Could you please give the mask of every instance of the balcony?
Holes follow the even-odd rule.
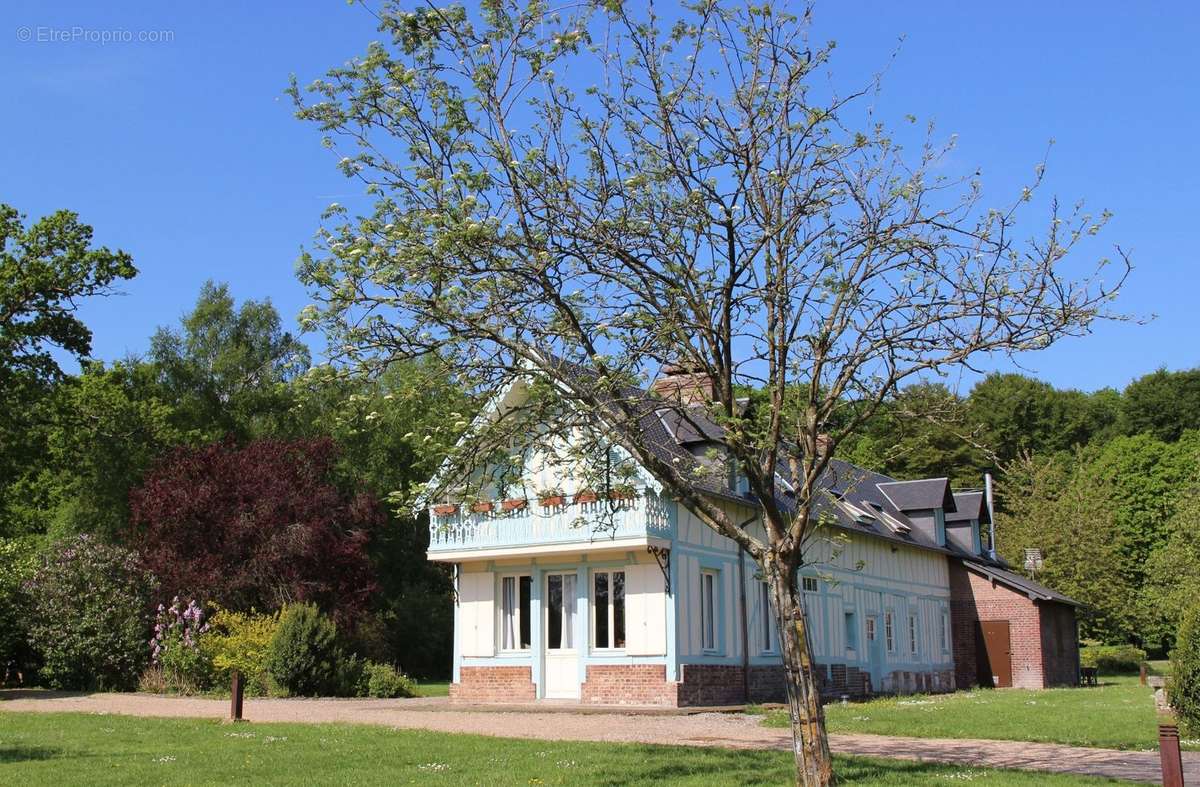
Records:
[[[569,500],[562,505],[547,507],[533,499],[521,510],[503,511],[500,501],[495,502],[493,512],[473,512],[463,505],[453,513],[439,514],[437,505],[430,510],[430,532],[429,557],[437,561],[538,552],[563,552],[594,548],[635,546],[671,540],[675,530],[674,505],[648,490],[643,490],[634,498],[575,503]]]

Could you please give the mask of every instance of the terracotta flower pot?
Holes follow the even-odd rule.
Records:
[[[510,511],[514,511],[524,509],[527,505],[527,500],[523,499],[507,499],[502,502],[502,510],[507,512]]]
[[[608,496],[610,500],[627,500],[634,499],[637,495],[636,491],[631,489],[624,489],[622,490],[610,490]]]
[[[482,501],[471,504],[471,511],[475,513],[487,513],[494,510],[494,503],[490,501]]]
[[[540,504],[544,507],[555,507],[563,505],[567,499],[562,495],[549,495],[539,499]]]
[[[434,513],[439,516],[447,516],[452,515],[458,512],[459,506],[455,504],[446,504],[442,505],[433,506]]]
[[[578,504],[585,503],[595,503],[598,498],[596,493],[591,491],[583,491],[576,494],[574,502]]]

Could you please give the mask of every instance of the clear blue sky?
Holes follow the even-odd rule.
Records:
[[[282,91],[293,71],[304,83],[360,52],[376,37],[372,16],[339,0],[287,3],[9,2],[0,5],[0,63],[7,109],[0,130],[0,198],[34,218],[60,207],[74,210],[95,227],[98,242],[130,251],[141,272],[120,297],[89,303],[81,313],[95,332],[94,355],[108,360],[145,350],[155,326],[176,322],[208,278],[229,282],[238,299],[270,297],[289,323],[307,301],[292,272],[295,256],[316,230],[320,211],[333,200],[363,210],[369,204],[335,169],[315,130],[295,120]],[[886,63],[900,36],[906,36],[878,107],[886,119],[909,113],[937,120],[940,132],[959,134],[955,163],[981,168],[988,191],[1000,195],[1023,183],[1053,137],[1047,191],[1116,213],[1094,254],[1117,242],[1132,252],[1137,268],[1118,306],[1129,313],[1159,316],[1147,326],[1111,325],[1023,360],[1031,371],[1057,385],[1087,389],[1118,386],[1159,366],[1177,369],[1200,366],[1200,282],[1195,235],[1200,207],[1200,85],[1195,55],[1200,35],[1200,7],[1193,3],[1019,2],[992,4],[957,2],[830,2],[818,6],[816,36],[838,40],[834,63],[838,84],[854,84]],[[94,38],[104,31],[129,31],[135,41],[102,43],[74,40],[73,27]],[[162,38],[158,43],[137,41],[142,32]]]

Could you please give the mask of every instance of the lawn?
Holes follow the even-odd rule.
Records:
[[[417,684],[416,696],[421,697],[430,697],[447,696],[449,692],[449,682],[421,682]]]
[[[1150,688],[1140,686],[1136,676],[1104,676],[1099,687],[1040,690],[978,690],[940,695],[919,695],[878,699],[860,703],[832,704],[825,708],[830,732],[875,734],[943,738],[970,738],[1049,742],[1094,747],[1149,750],[1157,747],[1157,717]],[[789,726],[785,712],[771,710],[763,722],[769,726]]]
[[[403,731],[365,725],[227,724],[206,720],[156,719],[103,715],[0,712],[0,769],[6,783],[27,785],[98,784],[384,784],[509,785],[552,784],[645,785],[664,783],[683,785],[785,785],[789,778],[789,755],[777,752],[618,744],[530,741],[418,731]],[[1095,785],[1120,783],[1106,780],[893,761],[838,758],[836,766],[844,785],[922,785],[969,780],[995,785]]]

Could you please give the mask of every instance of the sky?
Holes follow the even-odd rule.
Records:
[[[295,259],[317,230],[321,211],[333,201],[366,212],[371,202],[338,172],[316,129],[296,120],[284,91],[293,72],[303,85],[361,52],[378,36],[372,15],[341,0],[298,0],[290,3],[8,2],[0,5],[0,65],[7,107],[0,129],[0,198],[32,219],[66,207],[95,228],[95,242],[131,252],[140,274],[121,286],[122,295],[84,303],[80,315],[94,332],[93,355],[106,361],[145,351],[156,326],[178,323],[207,279],[227,282],[236,298],[271,299],[289,327],[309,298],[294,276]],[[1020,368],[1058,386],[1088,390],[1118,386],[1157,368],[1184,369],[1200,366],[1200,268],[1193,236],[1200,206],[1200,84],[1194,54],[1200,35],[1200,6],[1194,3],[1038,2],[829,2],[816,5],[814,39],[835,39],[834,83],[852,87],[887,67],[883,90],[873,106],[890,123],[908,114],[936,121],[939,136],[958,135],[951,162],[967,171],[981,170],[986,192],[1002,202],[1028,180],[1052,138],[1045,189],[1068,205],[1083,197],[1092,210],[1109,209],[1115,216],[1081,261],[1113,254],[1115,244],[1130,253],[1136,267],[1115,307],[1139,320],[1098,324],[1092,334],[1019,359]],[[1008,359],[989,359],[984,369],[1013,369]],[[969,387],[971,376],[948,382]]]

